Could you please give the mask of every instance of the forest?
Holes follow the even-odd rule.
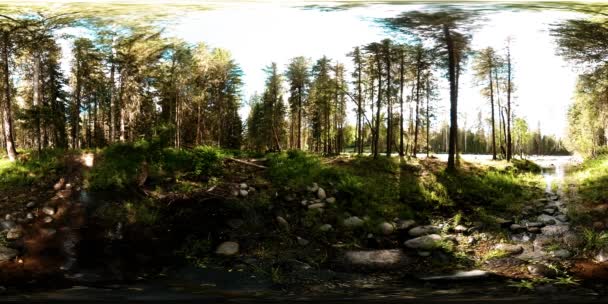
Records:
[[[101,1],[86,12],[81,3],[44,7],[0,6],[0,144],[0,295],[15,300],[137,299],[137,294],[163,300],[221,298],[286,300],[309,296],[308,301],[335,295],[346,298],[363,293],[376,300],[390,294],[397,299],[478,301],[480,286],[489,297],[542,298],[560,288],[566,300],[605,299],[608,274],[608,113],[606,73],[608,56],[608,8],[601,4],[537,2],[490,3],[482,5],[386,1],[398,9],[371,21],[385,37],[353,46],[339,59],[305,53],[286,54],[289,60],[263,62],[263,88],[252,90],[238,50],[171,35],[161,17],[181,10],[196,14],[235,9],[165,3],[120,5]],[[540,103],[517,89],[526,85],[516,35],[499,36],[500,45],[475,41],[480,29],[493,21],[492,13],[507,11],[517,14],[556,12],[567,16],[544,26],[556,57],[571,66],[576,78],[565,117],[543,117],[543,121],[530,121],[529,104]],[[361,8],[382,11],[382,4],[355,2],[283,7],[256,1],[234,5],[332,15]],[[465,89],[473,87],[483,105],[473,109]],[[552,120],[564,122],[564,134],[543,125]],[[116,10],[133,17],[117,18]]]

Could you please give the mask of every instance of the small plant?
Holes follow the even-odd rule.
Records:
[[[608,232],[603,231],[599,232],[592,229],[583,229],[583,240],[584,244],[583,246],[584,250],[591,251],[599,250],[608,246]]]
[[[485,260],[496,259],[505,257],[509,255],[506,251],[498,249],[494,249],[489,251],[484,255],[483,260]]]
[[[534,289],[535,283],[531,280],[522,280],[520,281],[510,281],[509,285],[508,286],[517,288],[519,293],[522,289],[526,290],[528,290],[530,291]]]

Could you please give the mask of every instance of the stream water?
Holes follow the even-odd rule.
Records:
[[[428,302],[465,301],[469,302],[490,301],[508,301],[544,302],[558,299],[562,302],[576,302],[584,300],[607,300],[606,295],[594,288],[584,287],[561,290],[552,285],[542,286],[534,292],[521,292],[510,286],[505,278],[494,276],[484,277],[480,279],[459,281],[425,281],[412,276],[387,275],[379,273],[371,274],[341,273],[325,270],[308,270],[310,277],[316,278],[317,282],[301,286],[277,287],[266,278],[247,271],[232,271],[210,268],[205,269],[187,266],[165,270],[163,275],[143,278],[136,277],[120,281],[88,284],[82,277],[69,287],[63,289],[31,291],[20,294],[9,294],[1,298],[0,301],[84,301],[93,299],[107,301],[129,300],[133,301],[140,300],[234,302],[276,302],[295,301],[344,303],[353,301],[412,302]],[[531,159],[542,166],[542,174],[547,184],[546,192],[552,193],[560,187],[568,166],[575,164],[578,160],[572,157],[535,157]],[[110,256],[93,252],[105,250],[93,237],[92,241],[79,246],[79,250],[88,247],[82,254],[87,252],[96,258],[78,261],[82,267],[80,276],[99,275],[100,269],[108,268],[111,263],[103,260],[122,259],[122,264],[131,262],[120,254]],[[88,211],[117,198],[112,195],[80,192],[80,202]],[[470,156],[464,155],[464,159],[472,161],[485,161],[486,156]],[[146,247],[153,251],[154,247]]]

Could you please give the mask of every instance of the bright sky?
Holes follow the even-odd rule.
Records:
[[[393,36],[373,22],[373,18],[394,16],[403,11],[415,9],[421,6],[379,4],[339,11],[308,10],[275,3],[249,3],[229,6],[207,11],[199,11],[182,17],[175,23],[167,28],[167,34],[181,37],[190,42],[204,41],[214,47],[221,47],[230,50],[245,72],[245,85],[244,94],[247,99],[254,91],[263,92],[265,77],[262,69],[274,61],[284,68],[290,58],[303,55],[315,60],[324,55],[350,66],[350,59],[346,55],[355,46]],[[472,44],[474,50],[489,46],[503,51],[507,36],[513,36],[512,48],[515,82],[517,89],[515,100],[517,104],[516,115],[526,117],[531,128],[536,128],[539,121],[543,132],[560,136],[564,133],[566,122],[566,111],[573,95],[576,75],[564,61],[556,55],[554,42],[548,31],[550,24],[563,19],[577,17],[574,13],[551,11],[538,12],[526,11],[504,11],[490,14],[480,29],[474,34]],[[473,86],[470,69],[461,77],[460,106],[461,119],[467,117],[467,126],[475,125],[479,108],[486,110],[487,102],[480,96],[479,88]],[[442,84],[442,102],[446,110],[448,101],[447,83]],[[248,106],[240,110],[243,117],[249,113]]]

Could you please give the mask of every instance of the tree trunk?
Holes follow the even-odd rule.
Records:
[[[400,104],[400,121],[399,132],[400,136],[399,141],[399,154],[402,158],[404,155],[404,125],[403,127],[404,122],[404,118],[403,97],[404,82],[405,58],[405,52],[402,50],[400,54],[400,81],[399,86],[400,94],[399,98]]]
[[[40,87],[41,61],[40,54],[38,51],[34,51],[34,57],[32,86],[33,92],[33,107],[34,119],[35,127],[34,125],[35,136],[34,140],[39,153],[41,150],[41,137],[40,114],[40,109],[41,101],[40,103],[41,95]]]
[[[497,159],[496,154],[496,148],[495,121],[494,100],[493,80],[492,79],[492,63],[491,66],[489,70],[490,92],[491,114],[491,121],[492,143],[492,159],[495,160]]]
[[[378,158],[379,148],[380,123],[381,98],[382,79],[381,72],[382,72],[381,65],[379,50],[376,54],[377,71],[378,81],[378,88],[376,112],[376,120],[375,133],[374,144],[375,148],[374,153],[374,158],[376,159]]]
[[[386,145],[387,147],[386,156],[390,158],[392,150],[393,130],[392,119],[393,119],[392,115],[391,92],[391,64],[390,55],[391,51],[390,49],[390,45],[388,45],[386,51],[386,59],[387,85],[386,92],[387,114],[387,136],[386,141],[387,141]]]
[[[511,93],[512,89],[511,82],[512,81],[511,76],[511,67],[510,48],[511,47],[507,46],[507,157],[507,161],[511,161],[512,155],[512,149],[511,126]]]
[[[302,122],[302,86],[298,87],[298,119],[297,128],[298,126],[297,135],[297,149],[301,151],[302,146],[301,145]]]
[[[448,56],[448,72],[450,87],[450,122],[449,141],[448,156],[447,171],[454,171],[456,168],[455,158],[458,127],[457,124],[457,113],[458,100],[456,66],[459,64],[456,60],[454,45],[450,30],[446,24],[443,28],[444,35],[447,46]]]
[[[418,49],[417,58],[416,77],[417,75],[416,84],[416,98],[415,117],[414,140],[412,152],[413,157],[416,157],[418,146],[419,121],[419,115],[420,93],[420,81],[422,65],[422,50]]]
[[[4,93],[4,100],[2,112],[2,120],[4,132],[5,145],[8,157],[11,162],[16,161],[18,155],[14,141],[13,132],[11,108],[11,91],[9,79],[9,53],[10,33],[6,31],[3,33],[2,54]]]
[[[430,75],[427,75],[426,84],[426,153],[427,159],[430,155],[430,105],[429,107],[430,99]]]
[[[110,61],[111,65],[110,70],[110,100],[109,119],[110,123],[109,130],[109,141],[110,143],[114,142],[115,138],[116,114],[116,109],[115,86],[115,69],[116,69],[114,61],[114,56],[115,50],[112,46]]]

